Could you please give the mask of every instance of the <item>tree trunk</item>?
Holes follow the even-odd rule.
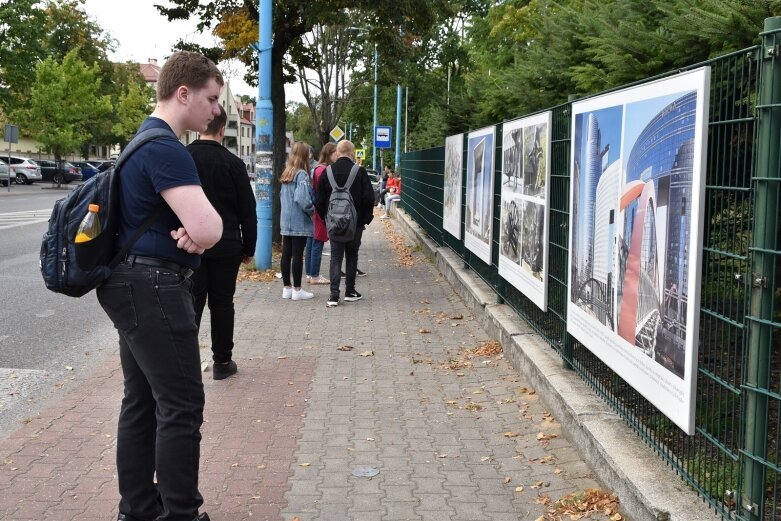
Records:
[[[279,180],[284,169],[287,157],[286,150],[286,123],[284,77],[283,71],[284,57],[287,47],[284,42],[277,42],[277,35],[285,33],[278,30],[272,50],[272,75],[271,98],[273,110],[272,148],[273,156],[273,165],[272,188],[273,192],[272,207],[272,241],[281,245],[280,220],[281,209],[280,194],[281,184]]]

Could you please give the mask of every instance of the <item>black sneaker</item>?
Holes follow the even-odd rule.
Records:
[[[367,274],[359,269],[357,269],[357,273],[356,273],[358,277],[363,277],[367,275]]]
[[[362,299],[362,295],[356,291],[352,290],[354,291],[349,291],[345,293],[344,301],[349,302],[357,301],[361,299]]]
[[[232,360],[225,363],[213,363],[213,380],[220,380],[225,379],[237,373],[237,364]]]
[[[194,521],[210,521],[210,519],[207,513],[201,513],[200,515],[196,517]]]
[[[334,296],[335,295],[331,295],[327,301],[326,303],[327,307],[337,307],[339,302],[339,299],[338,295]]]

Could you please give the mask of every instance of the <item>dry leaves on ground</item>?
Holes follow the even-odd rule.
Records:
[[[548,510],[544,519],[548,521],[576,521],[588,518],[593,514],[599,513],[605,515],[612,521],[623,521],[624,517],[619,512],[619,501],[618,497],[602,489],[589,489],[585,491],[567,495],[556,501],[552,508]]]
[[[237,282],[245,281],[260,282],[273,282],[277,280],[276,276],[281,260],[281,249],[275,248],[272,251],[272,257],[271,262],[272,268],[265,270],[256,270],[255,267],[254,260],[252,260],[247,264],[241,264],[237,277]]]
[[[473,349],[465,349],[461,350],[458,357],[450,358],[446,364],[440,364],[440,368],[445,368],[453,370],[458,370],[464,368],[469,368],[473,367],[472,359],[480,357],[498,357],[502,355],[502,348],[500,343],[496,341],[485,341]],[[492,365],[496,362],[490,361],[485,362]]]
[[[412,254],[412,250],[406,243],[403,237],[392,230],[392,226],[389,221],[385,221],[384,224],[386,239],[393,249],[396,255],[396,261],[395,265],[401,267],[410,267],[414,265],[414,259]]]

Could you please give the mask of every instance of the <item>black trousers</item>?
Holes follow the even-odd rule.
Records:
[[[346,257],[345,275],[346,277],[345,289],[347,293],[355,290],[355,285],[358,261],[358,254],[361,243],[363,229],[363,225],[358,225],[356,229],[355,235],[352,241],[348,242],[341,242],[331,241],[331,254],[329,270],[331,296],[338,297],[341,280],[341,269],[343,257]]]
[[[303,256],[308,236],[282,236],[283,242],[281,261],[281,271],[284,286],[301,287],[302,274],[303,270]],[[292,273],[292,285],[291,282],[291,271]]]
[[[199,330],[203,312],[208,298],[211,321],[211,336],[213,357],[214,363],[222,363],[229,362],[232,358],[235,310],[234,305],[234,297],[236,286],[236,279],[242,260],[242,253],[230,256],[210,257],[202,257],[200,266],[195,271],[192,278],[196,320]]]
[[[203,420],[204,392],[201,376],[198,337],[190,280],[162,268],[138,265],[120,264],[109,279],[97,289],[98,300],[119,332],[119,349],[124,381],[124,393],[118,425],[117,442],[117,471],[120,496],[119,512],[140,520],[193,521],[203,500],[198,490],[198,478],[201,434],[200,429]]]

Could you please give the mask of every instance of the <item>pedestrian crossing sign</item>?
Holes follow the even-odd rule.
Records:
[[[356,159],[365,159],[365,149],[361,148],[355,150],[355,155]]]

